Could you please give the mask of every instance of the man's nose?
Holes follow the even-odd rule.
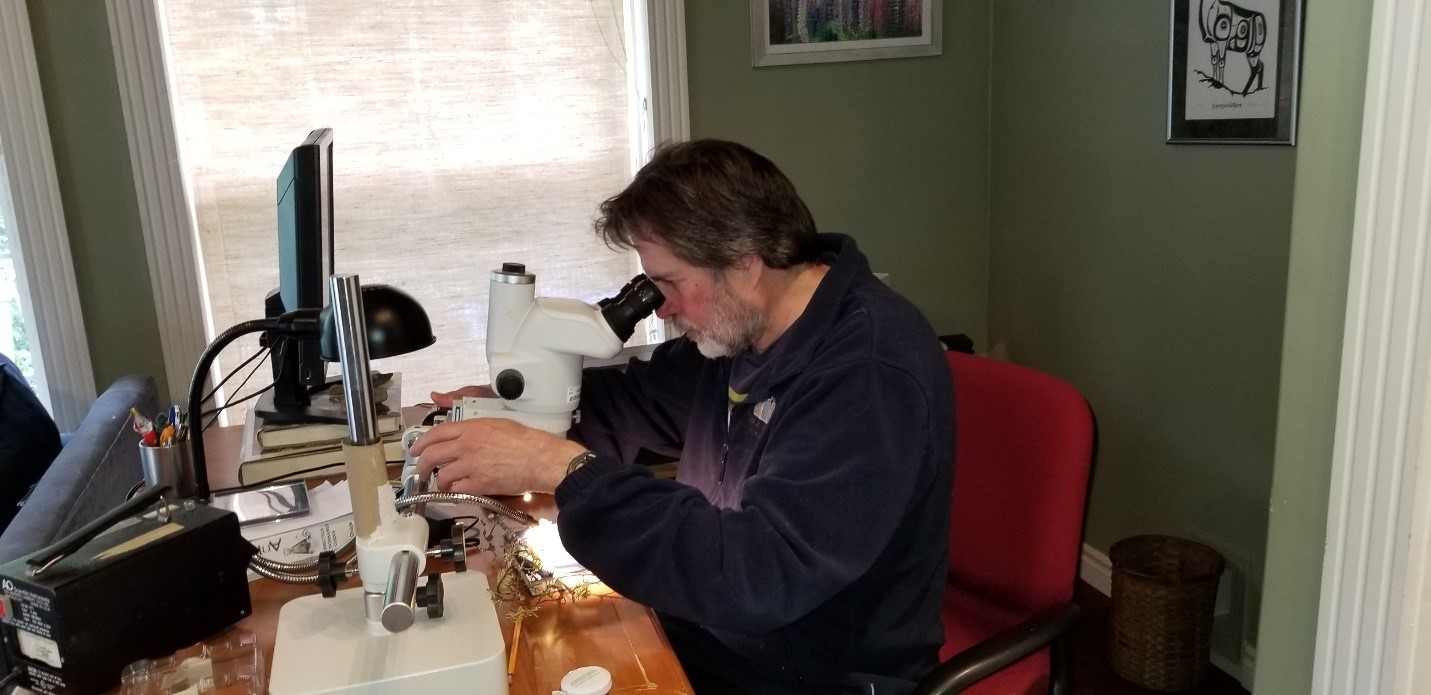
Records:
[[[654,312],[658,318],[665,320],[677,314],[677,304],[668,297],[659,308]]]

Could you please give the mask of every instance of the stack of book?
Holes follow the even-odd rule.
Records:
[[[239,483],[246,486],[269,482],[288,481],[342,474],[345,460],[342,444],[348,435],[347,425],[335,423],[313,423],[283,424],[267,422],[250,410],[246,418],[238,471]],[[395,409],[387,409],[377,417],[378,434],[382,439],[386,459],[390,463],[401,463],[404,457],[401,442],[403,424],[401,413]]]

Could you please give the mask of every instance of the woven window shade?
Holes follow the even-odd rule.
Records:
[[[591,231],[597,204],[623,187],[632,174],[621,0],[465,0],[457,1],[301,0],[170,0],[164,4],[168,55],[184,167],[194,199],[202,260],[215,331],[263,315],[263,297],[277,285],[275,180],[289,152],[315,127],[334,128],[335,272],[359,274],[363,283],[387,283],[403,289],[425,304],[439,342],[423,351],[374,363],[377,370],[403,372],[404,402],[426,401],[427,392],[487,381],[484,347],[488,272],[506,261],[524,262],[538,277],[538,294],[595,300],[618,290],[637,270],[634,254],[610,251]],[[259,349],[256,341],[244,341],[219,361],[222,374]],[[265,366],[244,393],[270,381]]]

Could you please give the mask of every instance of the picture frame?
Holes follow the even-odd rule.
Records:
[[[942,0],[750,0],[752,51],[752,67],[942,55]]]
[[[1303,12],[1305,0],[1174,0],[1171,10],[1167,142],[1171,144],[1252,144],[1295,145],[1296,139]]]

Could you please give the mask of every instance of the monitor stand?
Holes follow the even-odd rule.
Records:
[[[346,424],[347,418],[345,399],[341,395],[342,384],[341,375],[328,378],[324,385],[309,390],[309,405],[276,405],[272,389],[263,393],[255,404],[254,415],[265,423],[279,424],[326,423]],[[379,416],[388,412],[389,394],[395,393],[400,381],[396,373],[384,374],[374,373],[375,383],[373,393],[374,405]]]

